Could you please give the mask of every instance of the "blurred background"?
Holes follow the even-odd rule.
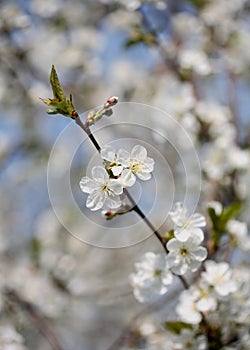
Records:
[[[126,337],[114,348],[121,349],[150,347],[145,338],[147,327],[140,329],[141,319],[153,318],[160,308],[164,320],[167,316],[162,303],[144,308],[134,299],[128,278],[135,261],[146,251],[162,251],[160,246],[143,222],[132,213],[107,223],[99,213],[92,213],[85,208],[86,196],[80,192],[78,185],[80,179],[87,171],[95,149],[82,136],[73,121],[58,115],[46,115],[46,107],[39,98],[52,97],[49,79],[51,64],[55,65],[66,95],[72,93],[75,106],[84,119],[88,110],[103,104],[109,96],[117,95],[120,102],[142,103],[152,106],[145,109],[132,105],[114,107],[114,116],[101,121],[93,129],[101,140],[108,142],[121,138],[142,141],[156,159],[169,165],[157,168],[157,173],[149,185],[139,184],[132,194],[140,197],[144,190],[141,205],[161,232],[169,229],[168,212],[173,202],[184,197],[186,178],[185,169],[192,175],[187,202],[193,210],[200,196],[197,210],[204,212],[207,201],[220,200],[223,204],[242,203],[241,219],[250,222],[249,216],[250,76],[250,0],[191,0],[181,1],[93,0],[77,1],[62,0],[6,1],[0,2],[0,191],[1,200],[0,221],[0,251],[1,255],[0,280],[0,349],[26,349],[47,350],[108,349],[125,327],[130,326]],[[50,201],[47,184],[47,168],[52,149],[58,137],[62,141],[56,148],[56,156],[52,165],[55,176],[54,183],[62,184],[66,173],[70,172],[71,186],[77,206],[84,215],[79,222],[62,186],[58,186],[60,194],[58,204],[65,214],[65,222],[61,222],[55,214]],[[137,234],[136,242],[125,249],[126,238],[118,238],[119,249],[105,249],[98,247],[98,242],[114,228],[127,228],[130,235]],[[127,121],[137,121],[140,127],[119,129],[118,124]],[[152,206],[150,194],[155,192],[155,182],[159,187],[157,205]],[[69,227],[83,233],[82,237],[71,236]],[[76,137],[80,140],[76,153],[72,153]],[[196,150],[186,147],[188,136]],[[124,144],[132,148],[133,144],[127,140]],[[65,128],[70,128],[68,133],[61,135]],[[175,191],[171,190],[174,175]],[[112,119],[118,114],[117,125]],[[104,128],[114,122],[114,128]],[[119,230],[112,233],[117,236]]]

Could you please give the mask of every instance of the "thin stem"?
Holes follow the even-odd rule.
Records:
[[[167,254],[168,252],[168,250],[165,243],[163,239],[158,231],[148,219],[146,216],[138,206],[131,195],[127,190],[125,187],[124,192],[127,196],[133,207],[132,209],[142,218],[147,225],[152,231],[156,236],[162,245]]]
[[[150,221],[142,211],[136,203],[131,195],[125,187],[124,192],[132,205],[133,206],[131,210],[135,211],[143,220],[151,230],[160,242],[162,246],[166,253],[167,254],[168,254],[168,250],[164,241],[157,229],[156,229]],[[78,115],[75,119],[76,124],[80,126],[88,136],[98,152],[100,153],[101,149],[101,147],[96,139],[87,126],[81,121],[79,116]],[[184,278],[183,276],[176,276],[179,278],[183,285],[185,289],[186,289],[190,288],[187,282]]]
[[[236,140],[235,140],[237,145],[240,145],[239,119],[239,115],[237,105],[238,107],[237,90],[237,82],[236,75],[231,71],[229,71],[228,74],[228,91],[229,107],[233,118],[233,122],[236,130]]]
[[[11,301],[18,305],[20,307],[26,312],[28,313],[31,319],[36,325],[40,331],[45,337],[51,345],[54,350],[64,350],[56,336],[43,317],[32,303],[28,302],[21,297],[17,292],[13,290],[7,289],[5,292],[6,297]]]
[[[163,239],[160,234],[157,230],[138,206],[131,195],[126,188],[125,190],[124,188],[124,192],[129,200],[133,207],[132,210],[136,212],[144,221],[156,236],[162,245],[167,254],[168,250]],[[84,125],[79,116],[78,115],[75,119],[76,124],[80,126],[88,136],[98,152],[100,153],[101,149],[101,147],[98,142],[94,136],[91,132],[89,128]]]

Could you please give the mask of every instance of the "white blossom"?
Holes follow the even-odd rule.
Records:
[[[189,290],[184,290],[181,294],[179,298],[179,303],[178,303],[176,308],[176,312],[182,321],[192,324],[196,324],[200,323],[202,319],[202,315],[200,311],[199,311],[195,302],[195,299],[192,292]]]
[[[125,150],[121,149],[118,152],[118,161],[123,165],[124,169],[121,175],[121,182],[124,187],[128,186],[132,186],[135,182],[137,177],[142,180],[149,180],[151,177],[151,173],[154,168],[154,159],[147,157],[147,151],[144,146],[137,145],[132,148],[131,154]]]
[[[135,264],[136,273],[130,274],[130,281],[133,288],[135,298],[140,302],[145,302],[153,300],[157,297],[166,293],[168,289],[168,285],[172,283],[173,278],[172,274],[169,269],[166,255],[160,254],[156,254],[152,252],[148,252],[141,257],[140,261]]]
[[[110,145],[107,145],[103,147],[101,151],[101,158],[111,163],[111,170],[114,176],[116,176],[120,175],[123,169],[123,166],[119,163],[115,149]]]
[[[5,326],[0,326],[0,345],[2,350],[24,350],[28,349],[24,346],[24,340],[21,334],[20,334],[14,329],[12,325],[3,325]]]
[[[237,220],[229,220],[227,224],[227,229],[228,231],[232,236],[233,237],[240,248],[245,251],[249,251],[250,249],[250,239],[248,235],[248,231],[247,224],[239,221]]]
[[[180,51],[178,59],[180,64],[182,68],[192,70],[198,74],[203,75],[208,75],[212,73],[212,70],[211,65],[207,57],[203,51],[191,49],[185,49],[187,50]]]
[[[173,341],[174,343],[172,348],[170,349],[179,350],[206,350],[207,348],[207,340],[205,336],[203,335],[197,335],[195,331],[190,329],[183,329],[180,334],[178,334]]]
[[[202,261],[206,259],[207,255],[207,249],[199,245],[202,242],[195,238],[189,237],[186,241],[182,242],[175,238],[169,240],[167,244],[167,249],[170,251],[167,257],[171,271],[179,275],[182,275],[189,271],[193,272],[197,270],[200,266]]]
[[[235,281],[232,277],[232,272],[229,264],[225,262],[217,263],[215,261],[209,260],[205,262],[205,267],[206,271],[202,272],[202,276],[203,280],[207,282],[208,284],[214,288],[214,290],[218,295],[223,297],[228,295],[231,293],[235,292],[237,290],[237,286]]]
[[[89,194],[86,204],[87,207],[94,211],[102,208],[107,209],[114,209],[120,207],[121,201],[119,195],[121,195],[123,191],[122,187],[118,180],[109,178],[108,174],[104,168],[100,166],[95,166],[92,170],[92,174],[93,180],[86,176],[82,178],[80,182],[80,187],[82,191]]]
[[[177,202],[174,208],[170,213],[171,218],[173,222],[174,222],[176,226],[174,230],[175,237],[180,241],[185,241],[189,238],[192,237],[196,238],[201,242],[204,238],[204,234],[200,227],[204,227],[206,224],[205,217],[202,215],[198,213],[193,214],[190,216],[188,216],[187,209],[179,202]]]
[[[191,286],[190,291],[191,289],[197,309],[202,312],[207,312],[216,310],[217,304],[217,299],[213,292],[213,290],[207,283],[202,280],[200,280],[198,284],[194,286]]]

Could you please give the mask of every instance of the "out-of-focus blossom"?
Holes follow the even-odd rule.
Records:
[[[4,325],[0,326],[0,342],[1,350],[25,350],[27,349],[24,344],[24,340],[21,334],[16,331],[13,327],[12,325]]]
[[[191,70],[200,75],[208,75],[212,73],[212,68],[210,63],[207,57],[203,51],[189,49],[185,50],[181,51],[180,50],[178,59],[180,66],[184,69]]]
[[[203,280],[207,282],[209,285],[213,287],[215,291],[219,296],[224,297],[236,291],[237,290],[237,286],[235,281],[232,277],[232,272],[228,263],[224,262],[220,263],[216,263],[215,261],[209,260],[205,262],[205,267],[206,271],[202,272],[202,276]]]
[[[206,350],[207,348],[207,340],[205,336],[203,335],[197,335],[195,331],[190,329],[183,329],[180,334],[173,339],[173,347],[170,349],[183,350]]]
[[[232,236],[236,242],[236,243],[239,247],[241,249],[244,251],[249,251],[250,249],[250,239],[248,235],[248,231],[247,224],[243,222],[241,222],[237,220],[229,220],[227,224],[227,229],[228,231]]]
[[[172,274],[169,269],[168,265],[168,261],[166,255],[160,254],[156,254],[151,252],[147,252],[135,265],[136,272],[130,275],[130,282],[133,288],[134,296],[138,301],[143,302],[152,301],[161,295],[165,294],[168,290],[168,286],[172,283],[173,278]]]
[[[181,294],[179,298],[179,301],[176,308],[176,312],[182,321],[192,324],[196,324],[200,323],[202,319],[202,315],[200,311],[198,309],[195,303],[195,299],[193,294],[190,290],[186,290],[181,293]]]
[[[205,227],[206,223],[204,216],[198,213],[193,214],[189,216],[187,210],[181,202],[176,202],[174,209],[170,212],[171,220],[175,223],[174,234],[176,238],[180,241],[185,241],[191,237],[197,238],[200,243],[204,238],[204,234],[200,227]]]

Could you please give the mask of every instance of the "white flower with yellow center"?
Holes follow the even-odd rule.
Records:
[[[124,169],[121,174],[120,180],[124,187],[131,186],[135,183],[137,177],[142,180],[149,180],[151,177],[151,173],[154,168],[154,159],[147,157],[147,150],[143,146],[137,145],[132,148],[131,154],[125,150],[119,149],[117,157],[119,162],[123,165]]]
[[[95,166],[92,170],[92,174],[93,180],[86,176],[81,179],[80,183],[80,187],[82,191],[89,194],[87,199],[86,206],[93,211],[103,208],[107,210],[112,209],[116,209],[121,205],[121,201],[119,195],[121,195],[123,191],[123,188],[119,181],[115,179],[110,179],[107,172],[103,167],[99,166]]]
[[[229,264],[225,262],[217,263],[215,261],[209,260],[205,262],[205,267],[206,271],[202,273],[202,277],[205,282],[209,285],[213,287],[215,292],[220,296],[226,296],[236,291],[237,290],[237,286],[236,282],[233,278],[232,273],[232,271]]]
[[[169,254],[167,255],[169,266],[172,272],[178,275],[183,275],[189,271],[193,272],[197,271],[201,264],[201,262],[205,260],[207,256],[207,251],[205,247],[200,246],[201,241],[196,238],[190,237],[184,242],[180,241],[175,238],[169,240],[167,244],[167,249],[169,250]]]
[[[140,302],[144,302],[153,301],[161,295],[165,294],[168,289],[168,285],[172,284],[173,276],[168,266],[167,258],[165,254],[156,254],[152,252],[146,252],[141,258],[135,265],[136,272],[130,275],[130,282],[133,288],[135,298]]]
[[[100,153],[103,160],[110,162],[109,163],[109,167],[111,170],[114,176],[119,176],[121,173],[123,169],[123,166],[119,163],[115,149],[110,145],[107,145],[103,147]]]
[[[189,216],[185,207],[183,207],[182,203],[178,202],[175,205],[174,210],[170,212],[170,215],[172,220],[175,224],[176,226],[174,230],[174,234],[175,236],[178,240],[183,242],[187,240],[191,237],[197,238],[200,242],[204,239],[204,234],[200,227],[204,227],[206,224],[205,217],[199,213],[195,213]]]

